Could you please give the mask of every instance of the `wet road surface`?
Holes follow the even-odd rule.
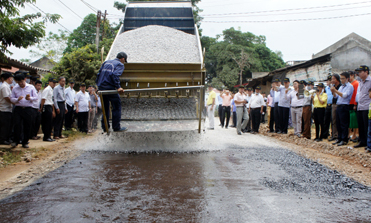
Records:
[[[2,222],[371,222],[371,189],[317,163],[301,157],[285,149],[267,146],[263,137],[250,135],[243,139],[254,143],[243,146],[234,144],[224,145],[225,149],[217,151],[180,153],[170,152],[125,153],[101,151],[88,151],[76,159],[40,179],[19,193],[0,201],[0,218]]]

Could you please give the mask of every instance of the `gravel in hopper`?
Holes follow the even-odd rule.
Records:
[[[114,59],[119,52],[123,51],[128,54],[128,62],[131,63],[187,63],[200,63],[201,59],[200,58],[196,35],[189,34],[172,28],[163,26],[152,25],[143,27],[130,31],[125,32],[119,35],[113,44],[109,58],[110,59]]]

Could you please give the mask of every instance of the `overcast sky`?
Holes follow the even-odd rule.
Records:
[[[358,34],[367,39],[371,40],[371,31],[370,27],[371,17],[371,1],[361,0],[314,0],[308,1],[286,0],[203,0],[198,5],[203,11],[204,20],[201,26],[203,30],[203,35],[214,37],[218,34],[221,34],[223,30],[233,27],[244,32],[251,32],[257,35],[262,35],[266,36],[267,41],[267,46],[274,51],[282,51],[284,61],[299,60],[306,60],[311,59],[312,54],[319,52],[342,38],[353,32]],[[92,9],[87,6],[80,0],[37,0],[36,6],[48,13],[58,13],[63,17],[59,22],[65,27],[71,31],[79,26],[82,20],[76,15],[64,6],[61,1],[82,18],[91,13],[95,13]],[[110,21],[115,22],[122,13],[113,7],[114,0],[84,0],[88,3],[95,9],[104,10],[108,11]],[[13,47],[9,49],[14,53],[11,57],[17,59],[30,58],[29,53],[29,49],[18,49]],[[57,32],[58,29],[63,29],[59,24],[47,24],[47,31]],[[278,21],[281,20],[295,20],[325,18],[334,17],[349,16],[344,18],[320,20],[298,21]],[[29,13],[35,13],[37,9],[28,5],[24,9],[20,9],[22,14]],[[301,8],[312,8],[310,9],[296,10]],[[39,58],[31,58],[32,62]],[[354,15],[363,15],[361,16],[350,17]],[[265,21],[276,21],[274,22],[263,22]]]

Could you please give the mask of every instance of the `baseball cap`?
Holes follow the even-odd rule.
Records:
[[[51,77],[50,79],[49,77],[49,82],[51,82],[58,83],[58,82],[55,78]]]
[[[328,75],[327,80],[331,80],[332,79],[332,75]]]
[[[371,69],[369,67],[365,65],[361,65],[360,67],[355,70],[356,71],[368,71]]]
[[[33,81],[37,81],[38,79],[38,77],[34,76],[33,75],[30,79]]]
[[[73,79],[72,79],[68,82],[71,83],[75,83]]]
[[[243,85],[239,85],[239,88],[244,88],[244,86]]]
[[[84,82],[79,85],[81,86],[86,86],[86,84]]]
[[[290,79],[288,78],[284,78],[283,82],[290,82]]]
[[[319,87],[324,88],[324,84],[323,83],[319,83],[318,85],[317,83],[317,87]]]
[[[262,87],[258,86],[254,89],[257,90],[261,90],[261,88]]]
[[[248,87],[247,90],[249,91],[253,91],[252,87]]]
[[[127,58],[127,54],[125,52],[122,52],[118,53],[116,57],[119,59],[125,58],[126,63],[128,63]]]
[[[310,81],[308,81],[307,84],[310,85],[314,85],[314,82]]]

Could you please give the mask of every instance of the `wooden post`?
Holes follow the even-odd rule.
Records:
[[[98,10],[97,15],[96,33],[96,41],[95,39],[96,45],[97,53],[99,53],[99,40],[100,30],[101,16],[101,12],[102,11]]]

